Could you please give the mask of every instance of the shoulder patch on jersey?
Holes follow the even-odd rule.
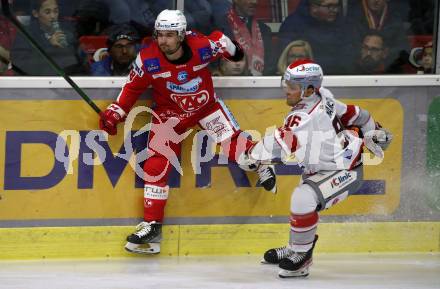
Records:
[[[157,74],[153,74],[152,77],[153,79],[162,78],[166,78],[171,77],[171,72],[169,71],[168,71],[161,73]]]
[[[210,61],[212,57],[212,51],[210,47],[208,45],[207,47],[203,47],[198,49],[198,52],[200,59],[202,63],[205,63]]]
[[[335,104],[334,100],[330,98],[326,98],[325,101],[325,110],[328,116],[331,118],[334,113],[335,109]]]
[[[142,61],[140,56],[138,53],[138,55],[134,62],[132,67],[135,73],[140,77],[142,77],[144,75],[144,71],[142,67],[143,67]]]
[[[150,59],[145,59],[143,63],[148,73],[152,73],[159,72],[161,68],[160,67],[160,63],[158,58],[148,58]]]

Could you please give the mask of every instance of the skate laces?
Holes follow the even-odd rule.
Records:
[[[145,222],[143,222],[136,226],[137,233],[133,233],[139,237],[145,236],[152,230],[151,223]]]
[[[274,174],[271,169],[270,166],[266,165],[261,165],[257,170],[260,179],[260,183],[262,183],[274,177]]]
[[[293,253],[291,249],[290,249],[285,246],[279,248],[275,248],[275,251],[279,260],[283,259],[288,257]]]
[[[288,257],[286,257],[295,263],[298,263],[302,261],[305,257],[307,253],[308,252],[293,252],[293,254],[292,254]]]

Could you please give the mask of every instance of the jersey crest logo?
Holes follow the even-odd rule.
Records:
[[[186,82],[188,78],[188,73],[185,71],[180,71],[177,76],[178,81],[181,82]]]
[[[209,95],[207,91],[206,90],[202,90],[201,92],[194,94],[171,94],[171,97],[174,102],[183,110],[187,112],[192,112],[197,110],[204,106],[208,101],[209,97]]]
[[[212,57],[212,52],[210,47],[203,47],[198,49],[199,56],[201,60],[202,64],[203,63],[209,62]]]
[[[160,67],[159,59],[157,58],[150,58],[152,59],[148,59],[144,60],[144,65],[149,73],[152,73],[159,72],[161,68]]]

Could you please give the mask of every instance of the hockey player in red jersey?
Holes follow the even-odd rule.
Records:
[[[241,132],[231,113],[220,98],[215,94],[211,74],[208,68],[209,63],[221,57],[234,61],[241,60],[244,56],[241,48],[218,30],[207,36],[186,31],[186,18],[180,10],[164,10],[156,17],[154,40],[150,45],[139,52],[127,81],[115,102],[110,105],[101,115],[100,128],[112,135],[116,133],[117,124],[123,121],[140,95],[151,85],[154,105],[153,110],[159,119],[152,117],[148,148],[150,155],[144,163],[144,221],[138,225],[135,232],[127,237],[126,249],[131,252],[152,254],[160,252],[161,230],[164,217],[164,210],[168,197],[169,188],[167,184],[170,171],[170,151],[175,153],[173,157],[180,154],[180,143],[157,141],[153,143],[169,143],[169,148],[162,150],[153,147],[151,140],[165,133],[159,133],[164,123],[171,123],[177,137],[184,134],[191,127],[199,125],[220,144],[230,160],[234,161],[241,152],[252,145],[251,141],[239,136]],[[260,165],[247,167],[258,172],[260,184],[268,191],[277,192],[273,166]]]
[[[364,145],[378,157],[383,157],[383,150],[391,143],[392,135],[375,122],[369,112],[355,105],[347,105],[335,99],[329,90],[321,87],[323,72],[319,65],[308,60],[300,60],[291,64],[286,70],[282,80],[287,104],[292,107],[285,120],[283,126],[275,130],[274,133],[265,135],[263,139],[240,156],[239,163],[246,165],[258,163],[269,163],[275,158],[285,158],[293,155],[298,163],[304,169],[300,184],[292,191],[290,209],[290,237],[288,245],[268,250],[264,255],[263,263],[278,264],[281,269],[279,277],[294,277],[307,276],[312,262],[312,254],[318,237],[316,234],[319,217],[318,212],[328,208],[341,201],[359,188],[363,179],[362,150]],[[360,128],[359,134],[344,128],[353,127]]]

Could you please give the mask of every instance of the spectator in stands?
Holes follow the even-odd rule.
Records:
[[[408,64],[408,59],[410,47],[406,32],[408,29],[406,22],[409,6],[408,0],[355,0],[349,14],[349,21],[354,30],[353,33],[353,41],[357,43],[363,41],[359,37],[371,30],[379,31],[389,45],[388,58],[401,65],[402,67]]]
[[[397,74],[402,73],[401,66],[394,63],[389,58],[389,49],[385,39],[381,33],[373,30],[365,34],[360,48],[359,53],[352,68],[352,73],[355,74],[369,74],[367,75],[376,74],[392,73]]]
[[[432,42],[428,42],[423,48],[421,65],[422,65],[424,73],[433,73],[433,49]]]
[[[433,73],[433,48],[432,41],[431,41],[427,43],[422,47],[417,47],[412,49],[410,55],[409,61],[417,70],[417,74],[429,74]]]
[[[221,58],[218,63],[218,69],[212,72],[213,77],[214,76],[244,76],[249,75],[249,73],[247,65],[247,58],[243,56],[243,59],[239,61],[230,61],[225,58]]]
[[[10,50],[13,44],[13,42],[16,36],[16,30],[12,23],[1,15],[0,16],[0,71],[0,75],[4,76],[5,75],[13,75],[13,73],[10,69]]]
[[[324,71],[328,74],[343,74],[347,71],[346,62],[339,59],[350,59],[353,50],[351,33],[351,28],[345,23],[345,19],[341,13],[341,0],[305,0],[299,6],[295,12],[287,17],[282,24],[279,31],[280,43],[283,48],[292,41],[300,39],[308,42],[313,50],[315,61],[320,63]]]
[[[84,73],[76,52],[76,41],[67,26],[61,25],[58,19],[59,16],[57,0],[37,0],[33,2],[32,17],[28,32],[38,43],[49,56],[61,67],[65,70],[67,74],[80,74]],[[55,72],[46,61],[28,42],[21,34],[17,34],[17,37],[14,43],[11,52],[11,58],[12,64],[16,66],[28,75],[56,75],[56,70]]]
[[[214,23],[214,27],[223,31],[228,36],[239,43],[247,56],[248,68],[251,75],[257,76],[274,74],[275,68],[275,64],[272,46],[272,33],[270,28],[263,22],[258,20],[254,17],[258,2],[257,0],[232,0],[232,5],[225,16],[219,19],[219,23]]]
[[[278,68],[277,75],[283,75],[288,65],[299,59],[308,59],[313,60],[313,54],[312,49],[310,45],[307,41],[301,40],[294,40],[287,45],[281,54],[279,58],[277,68]]]
[[[126,76],[130,71],[132,62],[136,59],[137,51],[136,46],[139,40],[139,36],[134,28],[128,24],[124,24],[122,25],[116,25],[111,27],[109,37],[107,43],[107,47],[109,54],[109,56],[99,61],[92,64],[91,69],[91,74],[94,76]]]
[[[9,69],[10,68],[9,65],[10,61],[9,60],[9,51],[0,46],[0,76],[4,76]]]

